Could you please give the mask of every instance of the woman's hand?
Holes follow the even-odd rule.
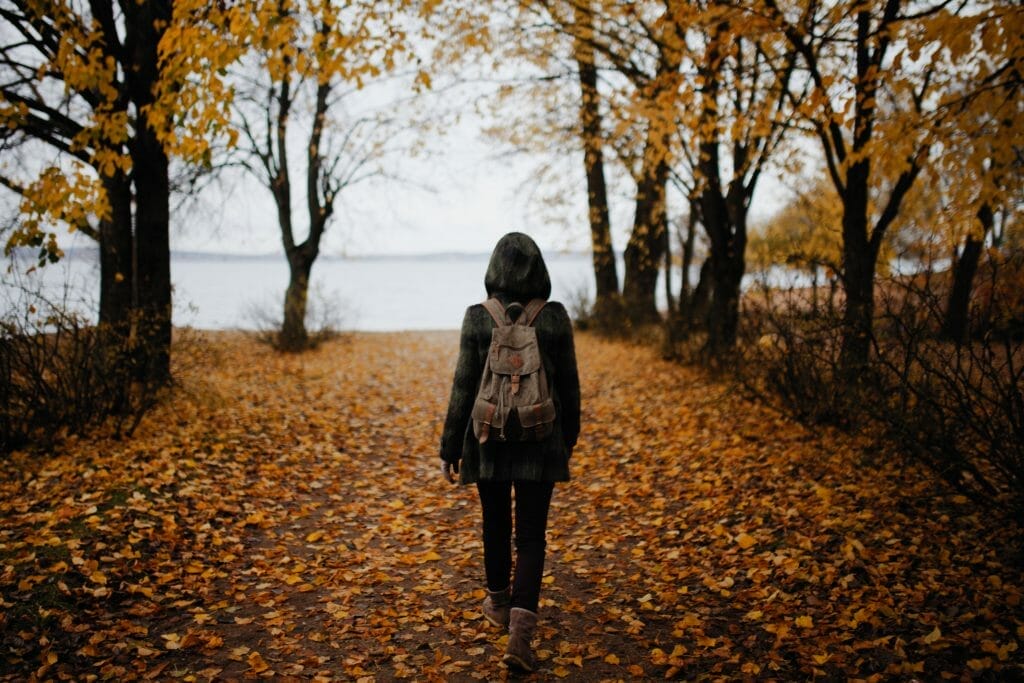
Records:
[[[456,480],[453,475],[457,475],[459,472],[459,466],[458,462],[452,462],[442,461],[441,468],[442,474],[449,484],[455,484]]]

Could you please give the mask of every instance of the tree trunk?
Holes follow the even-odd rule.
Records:
[[[745,268],[746,226],[746,207],[742,192],[733,184],[727,197],[722,194],[718,170],[717,143],[712,141],[702,145],[702,174],[705,179],[705,185],[701,195],[701,213],[711,246],[711,270],[712,290],[708,321],[707,351],[712,358],[723,358],[735,345],[739,315],[740,287]]]
[[[709,303],[713,293],[712,259],[710,255],[702,264],[699,272],[698,281],[693,293],[690,305],[688,326],[692,328],[706,328],[708,323]]]
[[[682,247],[681,258],[682,262],[681,282],[675,308],[669,312],[668,339],[671,346],[686,339],[692,331],[694,326],[694,314],[693,310],[695,299],[694,293],[690,284],[690,270],[693,263],[697,224],[696,202],[691,201],[690,213],[687,220],[685,235],[680,229],[678,234]]]
[[[120,335],[126,334],[133,306],[132,293],[134,289],[133,242],[131,203],[131,188],[128,180],[120,172],[116,176],[104,178],[103,183],[111,209],[111,218],[99,221],[100,284],[99,324]]]
[[[671,243],[671,231],[667,227],[663,232],[664,247],[665,287],[667,316],[670,318],[675,314],[674,293],[672,290],[672,275],[673,257]]]
[[[739,213],[735,225],[728,215],[718,215],[714,215],[705,226],[716,234],[712,239],[711,267],[712,287],[711,305],[708,316],[708,350],[712,357],[723,358],[736,345],[736,331],[739,325],[739,293],[745,267],[744,253],[746,249],[746,227],[745,212]],[[711,220],[722,221],[713,226]],[[706,212],[711,207],[705,207]]]
[[[698,170],[703,182],[699,197],[701,218],[709,239],[712,289],[708,319],[708,334],[706,350],[712,359],[724,359],[735,346],[739,315],[740,287],[745,268],[746,227],[748,202],[753,189],[753,181],[748,188],[743,179],[749,151],[746,146],[734,141],[730,147],[732,155],[731,164],[734,176],[731,181],[723,181],[720,160],[720,149],[724,132],[718,98],[723,72],[718,34],[709,45],[706,65],[700,70],[706,84],[702,92],[700,127],[704,132],[700,135]]]
[[[690,273],[693,263],[696,235],[697,213],[694,205],[691,201],[691,208],[687,223],[686,235],[682,240],[682,271],[677,310],[679,317],[685,320],[690,316],[688,311],[691,299],[690,278]]]
[[[307,254],[305,249],[300,248],[288,254],[289,270],[289,282],[284,301],[284,316],[279,338],[279,346],[282,350],[295,352],[305,350],[309,345],[309,338],[305,323],[307,308],[309,279],[314,259]]]
[[[836,312],[836,297],[838,286],[837,278],[834,273],[830,273],[828,277],[829,289],[827,310],[828,312],[829,318],[834,319]]]
[[[669,169],[664,149],[658,149],[650,134],[646,144],[640,179],[638,183],[634,224],[625,253],[625,273],[623,296],[628,318],[633,325],[656,323],[659,319],[656,303],[656,290],[666,228],[665,192]]]
[[[279,222],[290,273],[289,284],[285,294],[283,320],[278,341],[279,348],[284,351],[297,352],[310,348],[310,341],[305,322],[307,312],[308,290],[311,269],[319,253],[320,242],[333,210],[334,192],[330,189],[321,196],[323,180],[323,159],[320,148],[331,88],[330,83],[319,83],[317,90],[314,120],[307,148],[306,199],[309,221],[309,232],[306,240],[296,245],[292,224],[290,203],[291,189],[287,163],[287,128],[289,121],[288,113],[292,104],[290,87],[287,80],[281,83],[278,125],[279,172],[272,188],[278,208]],[[330,30],[327,24],[320,27],[321,33]]]
[[[878,248],[869,240],[867,226],[869,165],[866,159],[851,165],[847,173],[847,181],[843,203],[842,233],[843,237],[843,266],[842,281],[845,297],[842,325],[842,337],[840,357],[840,372],[847,383],[854,383],[863,377],[868,364],[873,326],[874,304],[874,282]]]
[[[591,233],[593,267],[595,275],[596,290],[595,313],[599,319],[613,315],[619,294],[619,285],[614,251],[611,236],[607,193],[603,160],[603,136],[596,68],[593,48],[585,41],[577,39],[575,43],[575,55],[579,72],[581,95],[580,115],[584,156],[584,164],[587,181],[589,217]]]
[[[812,264],[812,281],[811,286],[812,290],[811,309],[811,313],[817,314],[819,307],[819,266],[816,264]]]
[[[138,320],[136,330],[140,351],[139,379],[149,384],[160,386],[170,379],[171,314],[172,306],[169,235],[169,195],[168,158],[152,130],[146,125],[136,136],[133,160],[136,194],[136,275]]]
[[[154,100],[154,85],[159,78],[158,45],[163,32],[171,18],[171,7],[169,1],[149,0],[143,3],[129,3],[125,4],[126,46],[131,66],[126,76],[129,94],[137,113],[135,136],[130,145],[136,206],[135,219],[135,281],[138,315],[136,333],[139,351],[137,371],[139,380],[150,386],[160,386],[170,379],[171,311],[172,306],[171,293],[169,232],[169,162],[160,140],[144,114]]]
[[[983,228],[982,238],[978,239],[969,234],[966,240],[962,253],[953,266],[953,275],[943,327],[943,336],[959,344],[967,340],[969,331],[968,320],[970,296],[981,255],[985,235],[990,231],[993,223],[993,215],[991,209],[985,204],[977,213]]]

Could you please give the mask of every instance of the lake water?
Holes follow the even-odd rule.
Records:
[[[347,330],[386,331],[417,329],[459,329],[466,307],[485,298],[483,283],[489,255],[454,255],[418,257],[321,258],[314,266],[311,287],[311,318],[324,309],[337,313],[336,327]],[[254,329],[261,326],[259,317],[280,317],[289,272],[283,256],[247,257],[180,253],[172,255],[172,280],[174,288],[174,325],[206,329]],[[74,251],[60,262],[23,275],[32,261],[18,258],[12,272],[5,271],[0,289],[0,312],[25,309],[25,297],[19,298],[17,283],[31,291],[40,289],[52,300],[66,300],[88,318],[94,318],[98,299],[98,265],[94,251]],[[555,254],[545,256],[552,282],[552,299],[563,302],[573,315],[576,302],[593,299],[594,283],[590,254]],[[784,269],[773,269],[767,275],[775,286],[806,286],[806,277]],[[658,306],[665,310],[664,276],[660,276],[657,291]],[[679,291],[680,273],[677,269],[672,276],[673,291]],[[620,257],[619,270],[620,283],[624,268]],[[754,276],[749,275],[743,281],[748,287]],[[696,267],[690,281],[696,281]]]
[[[311,286],[311,305],[338,311],[343,329],[378,331],[413,329],[459,329],[466,306],[485,299],[483,281],[489,255],[418,257],[384,257],[320,260],[314,265]],[[253,313],[254,308],[279,317],[289,272],[283,257],[246,257],[188,254],[175,254],[172,258],[175,325],[207,329],[251,329],[257,326]],[[29,288],[41,285],[50,297],[60,298],[65,284],[79,310],[92,315],[98,295],[98,267],[94,253],[74,252],[59,263],[40,269],[27,276],[5,273],[6,291],[16,278]],[[594,289],[590,255],[548,254],[546,260],[552,280],[552,299],[564,302],[568,308],[583,292],[590,297]],[[20,259],[15,267],[23,271],[30,263]],[[12,304],[8,295],[5,308]]]

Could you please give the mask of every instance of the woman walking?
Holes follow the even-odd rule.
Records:
[[[562,304],[547,301],[551,290],[550,277],[538,246],[528,235],[511,232],[500,239],[493,252],[484,278],[488,301],[468,307],[462,326],[459,356],[440,448],[443,475],[451,484],[458,473],[460,483],[477,485],[483,520],[484,563],[487,593],[482,610],[489,623],[510,629],[504,663],[531,672],[538,666],[530,644],[536,625],[545,552],[548,511],[555,482],[569,480],[569,461],[579,433],[580,399],[571,320]],[[515,558],[513,573],[513,490]]]

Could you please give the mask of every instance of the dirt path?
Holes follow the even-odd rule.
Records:
[[[74,439],[48,459],[17,455],[3,465],[0,483],[1,673],[5,678],[240,679],[255,677],[336,680],[489,680],[504,678],[501,635],[480,618],[482,567],[474,490],[442,484],[435,455],[458,341],[454,332],[423,335],[357,335],[299,357],[280,357],[236,333],[201,334],[182,352],[181,385],[129,441]],[[573,462],[575,481],[556,489],[538,643],[543,669],[533,680],[900,678],[975,678],[997,680],[1022,675],[1021,539],[957,497],[933,498],[920,474],[890,458],[867,459],[862,444],[829,433],[813,434],[690,370],[664,363],[647,350],[581,336],[578,345],[584,396],[584,432]]]

